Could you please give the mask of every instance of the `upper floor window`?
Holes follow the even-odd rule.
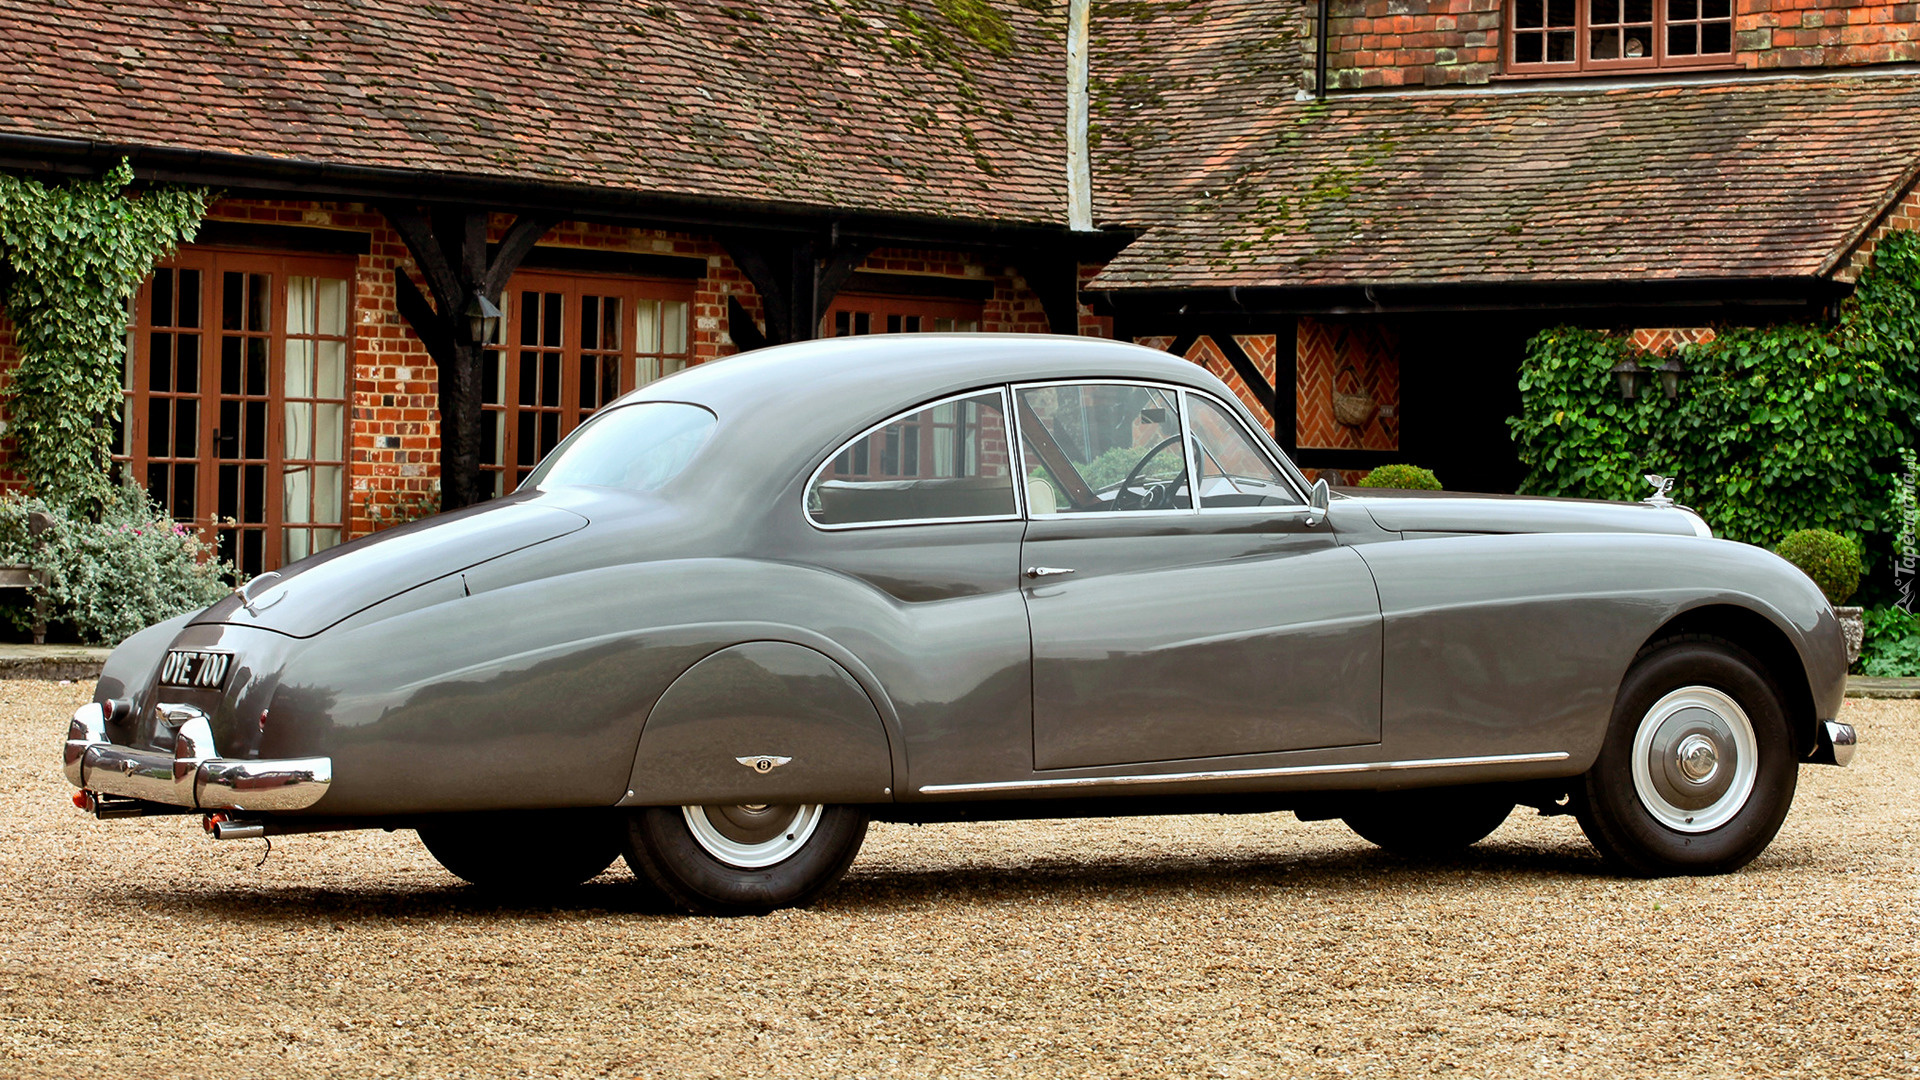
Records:
[[[836,298],[823,321],[823,336],[838,337],[888,333],[943,332],[978,332],[982,316],[982,304],[976,301],[935,297],[874,295],[846,292]]]
[[[1732,0],[1512,0],[1507,68],[1514,73],[1602,72],[1654,68],[1724,64],[1732,61]]]

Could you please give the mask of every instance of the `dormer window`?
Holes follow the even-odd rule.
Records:
[[[1506,69],[1513,74],[1599,73],[1659,68],[1720,65],[1732,63],[1732,0],[1511,0]]]

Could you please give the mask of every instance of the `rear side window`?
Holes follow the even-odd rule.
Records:
[[[807,509],[811,520],[823,527],[1011,518],[1017,515],[1004,396],[997,390],[941,401],[896,417],[851,441],[824,465],[807,488]]]

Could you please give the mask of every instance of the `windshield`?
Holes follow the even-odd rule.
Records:
[[[714,414],[701,407],[681,403],[644,402],[598,412],[566,438],[527,480],[525,486],[544,488],[573,485],[595,485],[653,492],[682,471],[704,443],[716,422]]]

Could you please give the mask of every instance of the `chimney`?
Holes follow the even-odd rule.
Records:
[[[1067,39],[1067,195],[1069,228],[1075,231],[1093,231],[1090,153],[1088,144],[1090,55],[1089,44],[1090,0],[1069,0]]]

